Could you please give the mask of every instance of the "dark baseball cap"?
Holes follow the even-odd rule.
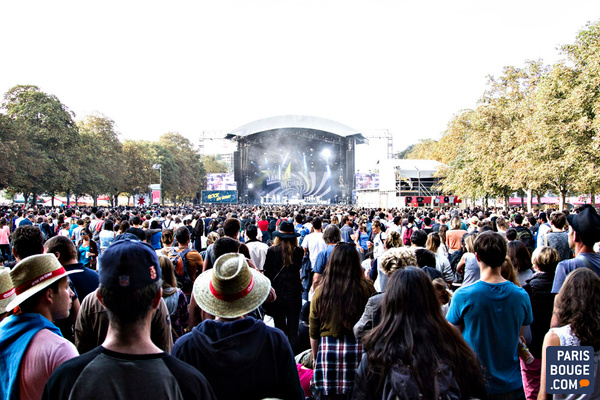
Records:
[[[112,243],[102,254],[100,258],[101,267],[99,273],[99,283],[108,289],[135,290],[145,287],[154,283],[161,279],[161,270],[156,252],[148,243],[137,240],[126,239],[122,239]]]

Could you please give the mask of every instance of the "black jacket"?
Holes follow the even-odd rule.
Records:
[[[532,341],[528,346],[532,354],[536,358],[541,359],[542,355],[542,346],[544,338],[549,329],[553,311],[554,300],[555,294],[551,293],[554,278],[554,274],[545,272],[536,273],[532,278],[531,277],[523,287],[529,295],[534,319],[531,325]]]

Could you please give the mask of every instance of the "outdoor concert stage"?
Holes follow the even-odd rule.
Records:
[[[234,155],[234,174],[240,202],[258,204],[328,204],[350,201],[354,187],[355,159],[355,146],[367,142],[360,132],[334,121],[310,116],[278,116],[252,122],[237,129],[227,135],[226,139],[238,141],[238,148]]]

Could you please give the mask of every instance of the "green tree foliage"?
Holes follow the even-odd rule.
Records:
[[[18,150],[18,155],[15,159],[15,170],[8,185],[12,189],[26,193],[52,193],[66,190],[70,183],[70,178],[76,175],[77,157],[76,151],[79,141],[79,135],[74,119],[74,114],[53,95],[46,94],[37,87],[28,85],[24,86],[19,85],[14,87],[6,93],[1,107],[1,111],[15,136],[15,143]]]
[[[600,107],[600,23],[589,24],[578,35],[574,43],[561,48],[568,59],[547,68],[541,61],[529,61],[522,67],[505,67],[501,76],[489,78],[487,89],[475,109],[461,111],[451,120],[445,133],[438,142],[424,141],[413,146],[406,156],[435,159],[445,164],[439,172],[446,191],[466,197],[501,196],[507,200],[511,193],[522,191],[532,197],[534,193],[539,196],[548,190],[560,195],[562,208],[567,194],[596,194],[600,186],[597,178],[600,167],[600,121],[597,117]],[[427,143],[426,150],[422,149],[422,143]]]

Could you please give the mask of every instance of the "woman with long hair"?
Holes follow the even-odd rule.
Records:
[[[279,230],[274,232],[275,240],[273,245],[267,251],[263,269],[266,277],[270,279],[272,286],[276,290],[277,297],[275,301],[267,305],[266,312],[273,317],[275,327],[282,330],[288,338],[293,351],[297,350],[299,338],[298,334],[299,316],[302,305],[302,284],[300,278],[300,273],[304,251],[298,244],[297,238],[301,235],[296,233],[292,223],[285,221],[279,225]]]
[[[550,346],[592,346],[594,350],[594,393],[587,395],[574,396],[555,394],[554,399],[572,398],[583,399],[595,399],[600,397],[600,373],[599,369],[600,349],[600,312],[600,279],[590,268],[578,268],[568,275],[555,300],[553,320],[553,328],[546,334],[543,345],[540,390],[538,399],[544,399],[548,398],[546,391],[546,349]]]
[[[454,275],[447,256],[444,255],[443,252],[439,251],[442,243],[439,233],[432,232],[427,235],[426,249],[431,251],[435,254],[436,260],[436,269],[444,275],[444,279],[450,287],[454,279]]]
[[[533,276],[532,264],[531,259],[531,255],[525,244],[518,240],[507,243],[507,255],[510,259],[515,269],[518,281],[520,286],[524,286],[527,280]]]
[[[353,327],[360,318],[369,298],[375,291],[372,285],[363,276],[359,255],[353,243],[339,242],[332,252],[322,278],[311,303],[309,325],[312,354],[315,361],[314,378],[314,385],[321,393],[323,399],[348,399],[352,391],[355,372],[359,364],[362,347],[359,341],[354,336]],[[332,369],[336,370],[335,374],[329,373]]]
[[[450,255],[461,248],[461,240],[464,235],[468,233],[467,231],[462,229],[462,222],[459,216],[454,216],[450,221],[450,230],[446,234],[446,244],[448,247],[448,251]]]
[[[468,398],[475,397],[482,398],[486,395],[481,369],[477,357],[456,329],[443,317],[439,301],[429,277],[424,271],[414,267],[407,267],[396,272],[391,276],[382,305],[382,322],[363,339],[365,352],[356,377],[353,399],[373,399],[392,398],[409,399]]]
[[[182,290],[177,287],[177,283],[172,262],[168,257],[162,255],[158,257],[159,263],[162,273],[163,282],[162,287],[162,297],[166,305],[169,312],[171,322],[173,341],[174,342],[185,333],[189,321],[189,317],[187,299]]]

